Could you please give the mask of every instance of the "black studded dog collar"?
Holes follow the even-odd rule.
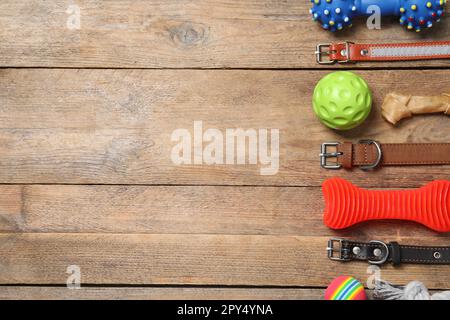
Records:
[[[366,242],[354,241],[338,238],[333,238],[328,241],[327,251],[329,259],[339,261],[353,261],[351,260],[367,261],[371,264],[382,265],[380,264],[391,263],[396,266],[403,263],[422,264],[450,264],[450,246],[437,247],[427,246],[400,245],[396,242],[385,243],[381,241],[374,241]]]

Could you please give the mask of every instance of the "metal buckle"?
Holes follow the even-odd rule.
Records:
[[[335,261],[349,261],[352,260],[348,257],[344,257],[345,252],[344,252],[342,244],[344,240],[345,239],[339,238],[332,238],[328,240],[328,244],[327,248],[328,256],[329,259]],[[335,243],[339,243],[339,256],[335,257],[334,254],[335,250],[334,245]]]
[[[315,56],[316,54],[316,62],[319,64],[324,65],[328,65],[336,63],[336,61],[334,60],[330,60],[326,61],[322,60],[322,56],[325,55],[329,56],[331,53],[335,53],[336,52],[331,52],[329,49],[331,47],[331,43],[327,43],[329,44],[318,44],[316,47]],[[326,51],[321,51],[323,50],[321,49],[326,47],[327,49]]]
[[[329,259],[335,261],[350,261],[352,260],[349,255],[349,249],[343,249],[343,243],[346,239],[338,238],[330,238],[328,242],[327,250]],[[368,243],[371,244],[381,245],[385,249],[385,253],[383,257],[379,260],[368,260],[369,263],[373,265],[379,265],[383,264],[388,260],[390,253],[389,248],[387,244],[381,241],[375,240],[372,240]],[[339,248],[334,247],[335,243],[339,243]],[[334,252],[339,252],[339,256],[334,256]]]
[[[365,139],[367,140],[360,140],[359,143],[362,144],[375,145],[377,152],[377,158],[374,163],[365,166],[361,166],[360,169],[366,171],[375,169],[380,163],[382,158],[382,152],[380,144],[376,141],[375,140],[371,140]]]
[[[380,260],[375,261],[373,260],[368,260],[369,263],[375,265],[379,265],[384,264],[387,260],[389,256],[390,252],[388,245],[381,241],[373,240],[368,243],[370,244],[377,244],[381,245],[385,248],[386,252],[385,256]]]
[[[327,169],[339,169],[343,166],[339,164],[332,164],[334,165],[327,164],[327,158],[336,158],[344,154],[341,152],[336,152],[328,153],[327,151],[327,147],[330,146],[334,146],[336,147],[341,144],[338,142],[324,142],[326,143],[322,143],[321,147],[320,160],[321,167]]]
[[[323,60],[321,57],[325,55],[328,56],[331,54],[337,53],[336,51],[332,51],[328,48],[330,48],[332,44],[330,43],[323,44],[318,44],[316,47],[315,56],[316,54],[316,61],[318,64],[325,65],[335,64],[336,62],[341,63],[347,63],[351,62],[350,57],[350,44],[353,44],[353,42],[347,41],[337,44],[344,44],[346,49],[342,50],[341,55],[346,57],[346,59],[344,60]],[[327,48],[327,50],[322,50],[323,48]]]

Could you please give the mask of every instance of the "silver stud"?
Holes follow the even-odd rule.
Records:
[[[441,257],[441,256],[440,252],[434,252],[433,256],[434,256],[435,259],[440,259]]]
[[[382,253],[381,250],[382,249],[377,248],[375,249],[374,249],[373,253],[375,257],[380,257]]]
[[[354,255],[359,255],[361,251],[361,248],[356,246],[357,247],[352,248],[354,249],[352,250]]]
[[[369,52],[367,49],[362,49],[360,53],[362,56],[367,56]]]

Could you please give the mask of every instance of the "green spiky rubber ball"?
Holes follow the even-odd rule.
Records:
[[[322,123],[331,128],[339,130],[348,130],[354,128],[362,123],[368,116],[371,110],[372,102],[372,94],[366,82],[360,77],[352,72],[344,71],[339,71],[328,74],[319,81],[313,93],[313,107],[316,114]]]

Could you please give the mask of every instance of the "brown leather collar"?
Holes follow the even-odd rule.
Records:
[[[450,55],[449,51],[450,45],[450,41],[443,41],[403,43],[375,44],[362,44],[346,41],[346,42],[326,44],[319,44],[316,49],[316,56],[318,64],[326,64],[355,62],[362,61],[395,61],[418,60],[443,59],[450,59]],[[324,59],[324,56],[328,56],[328,59]]]
[[[322,168],[333,169],[359,167],[362,169],[372,169],[381,166],[425,165],[441,165],[450,164],[450,143],[392,143],[382,144],[372,140],[363,140],[356,144],[349,142],[340,143],[338,142],[331,142],[322,144],[321,161]],[[336,162],[330,165],[327,158],[337,158]],[[328,152],[328,148],[332,146],[336,148],[335,152]]]

